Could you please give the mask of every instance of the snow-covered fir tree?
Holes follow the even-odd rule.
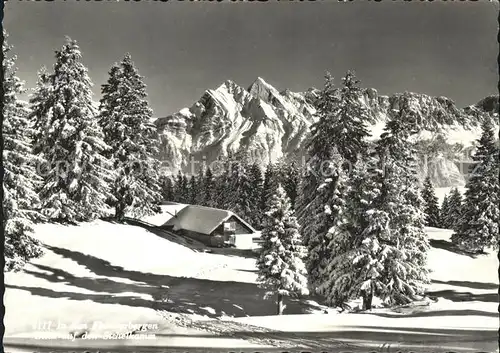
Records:
[[[2,220],[5,238],[4,244],[5,271],[20,270],[26,262],[43,254],[40,242],[32,237],[34,229],[34,221],[40,220],[40,215],[35,209],[41,204],[36,191],[36,183],[40,181],[36,171],[36,159],[32,152],[31,129],[28,117],[27,105],[19,100],[18,95],[25,92],[22,81],[17,77],[17,69],[15,65],[15,56],[10,54],[12,48],[7,44],[5,31],[2,45],[3,57],[3,112],[3,181],[3,216]]]
[[[205,168],[203,165],[198,171],[198,172],[196,176],[196,182],[195,189],[196,193],[194,195],[193,204],[205,206],[204,198],[204,194],[205,186],[204,188],[205,178]]]
[[[332,141],[334,142],[339,154],[349,163],[352,168],[360,156],[365,156],[368,149],[368,145],[366,138],[370,136],[368,124],[375,122],[371,116],[367,107],[360,100],[362,93],[360,86],[360,82],[355,76],[353,71],[348,71],[345,77],[342,78],[343,87],[341,89],[339,95],[338,107],[331,112],[333,125],[329,127]]]
[[[303,260],[307,252],[301,241],[301,237],[298,231],[298,225],[288,198],[283,188],[279,185],[268,201],[264,228],[261,235],[263,242],[259,259],[257,260],[259,285],[267,290],[266,296],[277,295],[278,316],[282,314],[284,310],[283,297],[303,296],[308,294],[307,275]]]
[[[258,211],[258,217],[260,220],[260,228],[264,226],[265,215],[268,210],[268,201],[273,194],[275,193],[279,183],[279,174],[274,164],[269,163],[266,167],[264,174],[263,180]]]
[[[368,147],[366,139],[369,135],[367,125],[373,120],[364,106],[359,100],[361,92],[358,81],[352,72],[348,72],[342,81],[344,86],[339,90],[335,88],[333,79],[328,72],[325,77],[325,84],[316,104],[318,121],[312,125],[311,136],[308,145],[308,158],[304,178],[301,182],[300,193],[297,208],[299,222],[302,226],[300,231],[304,238],[304,243],[308,249],[308,256],[307,265],[309,276],[309,282],[313,290],[317,291],[324,287],[325,268],[330,260],[331,251],[328,247],[330,243],[329,230],[337,225],[337,212],[329,213],[332,206],[343,208],[341,199],[336,188],[344,188],[343,171],[337,169],[350,170],[359,158],[366,155]]]
[[[380,240],[387,238],[389,219],[387,212],[376,209],[381,195],[382,171],[377,164],[369,165],[361,161],[357,161],[354,167],[344,194],[345,200],[345,206],[338,209],[336,225],[329,230],[329,248],[332,253],[327,264],[325,280],[322,284],[322,291],[328,304],[335,306],[341,306],[349,300],[363,296],[363,309],[370,309],[373,295],[380,293],[383,286],[384,255],[381,251]]]
[[[208,166],[204,176],[203,189],[201,193],[201,194],[203,198],[203,205],[209,207],[215,207],[216,205],[215,200],[214,202],[215,196],[215,181],[214,176],[212,172],[212,169]]]
[[[220,174],[217,179],[216,191],[217,207],[230,210],[247,220],[255,227],[259,227],[258,218],[259,212],[257,211],[259,206],[262,186],[262,176],[258,165],[248,164],[244,156],[238,155],[230,155],[224,162],[224,166]]]
[[[163,200],[168,201],[174,201],[174,183],[170,175],[165,174],[160,176],[162,194]]]
[[[327,279],[322,290],[328,302],[333,305],[339,305],[348,300],[363,296],[363,309],[371,309],[373,296],[378,296],[389,305],[409,303],[423,293],[424,287],[428,282],[428,271],[426,267],[426,253],[429,247],[424,230],[424,219],[423,204],[415,170],[416,162],[416,151],[408,140],[409,136],[415,132],[412,120],[414,112],[411,106],[402,105],[399,117],[388,122],[375,150],[363,164],[358,161],[349,179],[349,186],[345,194],[346,205],[343,209],[342,219],[337,220],[337,226],[330,230],[331,241],[329,247],[331,255],[327,270]]]
[[[329,265],[333,259],[345,252],[348,243],[342,228],[345,226],[345,218],[346,196],[349,187],[348,182],[349,177],[346,170],[343,167],[344,159],[338,154],[334,154],[328,164],[324,162],[322,170],[326,177],[321,185],[317,188],[316,193],[315,202],[318,207],[312,221],[314,225],[314,231],[313,236],[308,239],[308,250],[307,267],[311,289],[316,293],[325,295],[328,288],[328,276],[330,272]]]
[[[46,68],[47,67],[42,67],[38,72],[38,77],[36,87],[31,95],[29,100],[30,106],[30,118],[33,129],[32,128],[33,151],[35,155],[39,156],[43,148],[43,138],[44,134],[50,127],[50,116],[49,111],[51,103],[51,93],[50,74]],[[39,171],[48,168],[48,166],[40,163],[37,167]]]
[[[324,188],[321,193],[317,190],[324,182],[325,178],[322,168],[323,163],[333,160],[334,152],[334,144],[330,139],[331,133],[331,126],[334,120],[334,113],[339,105],[338,93],[334,85],[333,78],[328,72],[325,77],[325,83],[316,105],[318,118],[316,123],[311,126],[311,135],[308,145],[308,156],[305,170],[300,185],[300,191],[297,203],[297,213],[298,221],[301,227],[299,231],[303,237],[303,242],[309,252],[306,261],[309,283],[314,293],[322,285],[322,273],[327,263],[324,255],[327,251],[328,240],[320,237],[318,230],[321,226],[318,219],[325,211],[324,202],[328,199],[324,195]]]
[[[472,169],[470,176],[466,184],[466,188],[463,212],[456,230],[452,237],[452,242],[464,250],[472,252],[481,252],[487,247],[498,248],[499,242],[499,233],[500,211],[498,206],[500,201],[499,172],[499,147],[495,142],[494,128],[490,121],[487,120],[482,123],[482,134],[479,140],[477,149],[473,157],[475,164]]]
[[[388,305],[409,303],[423,293],[425,285],[429,283],[428,270],[426,266],[427,252],[429,248],[429,242],[424,230],[425,215],[424,210],[424,202],[421,196],[416,170],[418,163],[414,144],[408,142],[410,137],[420,130],[415,122],[416,116],[415,107],[411,104],[402,104],[398,113],[387,125],[377,147],[381,161],[380,168],[384,171],[381,186],[381,196],[378,203],[378,207],[371,210],[372,214],[379,211],[386,212],[388,221],[388,237],[380,236],[379,241],[384,245],[381,254],[387,256],[384,260],[384,270],[382,274],[384,286],[380,296]]]
[[[362,267],[359,256],[364,255],[366,264],[371,264],[367,259],[373,259],[374,255],[368,246],[373,240],[374,234],[367,234],[371,230],[363,232],[367,226],[372,215],[367,212],[379,194],[379,189],[377,184],[381,179],[381,172],[372,165],[370,170],[364,161],[357,161],[349,178],[345,174],[338,179],[342,181],[342,190],[337,187],[336,201],[337,207],[327,209],[334,222],[325,237],[329,242],[328,247],[329,255],[322,267],[324,272],[319,291],[324,295],[327,304],[334,306],[341,306],[350,299],[358,297],[362,289],[362,285],[370,272],[369,278],[377,278],[376,274],[370,265]],[[364,237],[369,239],[363,243]],[[371,265],[377,266],[375,261]]]
[[[260,215],[258,211],[260,206],[261,198],[263,187],[263,177],[261,168],[258,163],[254,163],[249,166],[248,174],[250,189],[248,193],[250,209],[251,210],[249,216],[248,220],[255,228],[259,228],[261,225],[261,220]]]
[[[197,179],[195,175],[192,175],[189,180],[188,187],[188,203],[193,205],[197,204],[198,187],[198,183]]]
[[[301,228],[299,230],[303,238],[303,242],[306,247],[308,247],[309,240],[315,233],[315,229],[316,223],[311,221],[314,219],[315,215],[321,212],[320,200],[316,196],[316,191],[319,185],[319,177],[316,173],[312,171],[311,165],[317,166],[317,157],[309,159],[306,165],[304,169],[303,169],[298,187],[298,192],[295,209],[298,222]]]
[[[228,209],[239,215],[245,219],[249,219],[253,211],[251,203],[252,187],[248,173],[248,168],[245,162],[237,159],[232,159],[230,164],[229,179],[229,198]]]
[[[175,178],[174,187],[173,186],[174,192],[174,201],[180,203],[181,203],[185,200],[183,200],[184,196],[184,191],[182,187],[183,183],[183,175],[181,171],[179,170]]]
[[[440,227],[441,224],[439,204],[437,196],[435,195],[435,191],[429,176],[428,175],[425,179],[423,184],[422,197],[424,201],[424,211],[426,215],[425,221],[425,225],[431,227]]]
[[[449,199],[449,195],[445,193],[443,200],[441,204],[440,211],[441,218],[440,219],[440,228],[447,229],[448,229],[447,216],[449,212],[450,206]]]
[[[221,157],[218,162],[215,180],[214,195],[213,201],[215,208],[224,209],[228,209],[232,206],[234,198],[233,194],[235,185],[231,179],[232,166],[233,162],[231,155],[226,157]]]
[[[37,139],[36,151],[46,162],[40,172],[43,180],[39,194],[41,201],[41,209],[45,216],[51,219],[66,222],[88,221],[107,214],[106,200],[111,197],[109,187],[113,174],[113,169],[108,159],[103,155],[109,147],[103,140],[103,134],[95,119],[97,114],[92,97],[92,83],[81,60],[82,56],[76,41],[67,38],[67,42],[56,54],[56,60],[53,73],[41,79],[41,89],[37,90],[31,100],[33,107],[31,117],[34,121],[36,131],[34,135]]]
[[[399,171],[396,165],[391,174],[384,178],[383,189],[382,210],[386,209],[389,216],[389,235],[383,244],[387,250],[382,250],[382,254],[387,256],[383,274],[385,287],[380,296],[387,304],[405,304],[414,300],[418,295],[422,295],[425,287],[429,282],[426,262],[429,245],[427,236],[424,230],[425,213],[423,211],[423,201],[421,197],[416,178],[408,166],[411,162],[413,152],[409,151],[405,164]],[[386,195],[399,195],[392,199]]]
[[[279,183],[279,175],[277,169],[275,165],[270,162],[266,167],[263,180],[263,184],[261,198],[261,209],[265,212],[267,212],[268,202],[269,198],[275,193],[278,187]]]
[[[153,113],[147,100],[146,85],[128,53],[121,62],[113,65],[109,72],[109,79],[102,87],[102,97],[100,101],[99,123],[103,130],[105,136],[105,140],[111,147],[109,155],[113,162],[116,175],[112,188],[114,199],[115,217],[120,220],[127,214],[138,217],[155,213],[161,199],[160,168],[160,163],[156,157],[159,150],[159,140],[155,126],[151,121]]]
[[[284,188],[287,195],[290,199],[292,209],[295,209],[297,196],[299,191],[299,185],[301,176],[299,164],[295,161],[291,161],[290,163],[285,163],[280,166],[280,181]]]
[[[178,185],[179,201],[177,202],[188,204],[190,196],[189,191],[189,180],[187,176],[188,175],[182,174],[180,181]]]
[[[443,225],[448,229],[457,229],[457,227],[460,223],[460,220],[462,216],[463,208],[462,202],[463,204],[462,196],[459,190],[455,186],[450,192],[448,199],[448,206],[445,213],[442,215],[443,221]]]

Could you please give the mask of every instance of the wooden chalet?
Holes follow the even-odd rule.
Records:
[[[187,205],[181,209],[170,219],[161,226],[169,231],[200,241],[209,246],[217,247],[221,247],[225,245],[231,245],[240,248],[252,248],[253,240],[258,234],[256,230],[239,216],[230,211],[202,206],[194,205]]]

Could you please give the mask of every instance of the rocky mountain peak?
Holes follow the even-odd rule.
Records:
[[[245,90],[244,89],[244,88],[235,83],[234,81],[230,80],[226,80],[215,90],[218,91],[226,91],[232,94],[236,93],[240,93]]]
[[[251,160],[265,164],[283,159],[302,159],[306,152],[305,145],[309,137],[310,127],[316,118],[315,103],[319,96],[320,89],[310,88],[303,92],[295,92],[289,89],[278,90],[259,76],[246,90],[231,80],[225,81],[215,89],[209,89],[193,105],[167,117],[157,119],[156,123],[161,140],[161,150],[160,157],[174,167],[171,171],[175,173],[179,169],[189,170],[189,160],[202,160],[209,163],[230,153],[245,155]],[[459,109],[451,99],[444,97],[433,97],[429,95],[409,92],[394,94],[389,96],[381,95],[373,88],[362,89],[359,99],[370,112],[376,123],[370,127],[373,139],[377,139],[386,123],[402,104],[409,104],[418,117],[417,121],[431,121],[427,126],[434,129],[436,125],[462,121],[472,114],[465,109]],[[422,166],[422,171],[433,176],[436,185],[441,185],[461,182],[462,178],[451,162],[439,155],[431,157],[436,160],[432,167]],[[481,132],[475,126],[468,130],[461,127],[444,131],[449,143],[461,142],[468,146]],[[498,108],[498,97],[487,97],[479,103],[468,108],[476,114]],[[423,131],[419,139],[432,138],[433,134]]]
[[[247,90],[253,96],[261,99],[265,102],[270,102],[273,96],[279,95],[278,90],[268,83],[262,78],[258,77],[250,86]]]
[[[498,114],[500,107],[500,96],[498,95],[493,95],[486,97],[475,104],[476,107],[488,113],[495,114],[499,115]]]

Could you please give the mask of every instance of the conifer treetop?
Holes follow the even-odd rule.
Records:
[[[305,255],[305,249],[302,244],[298,230],[298,225],[296,220],[290,207],[290,203],[283,188],[279,185],[268,201],[268,210],[266,213],[266,219],[262,235],[263,243],[260,257],[257,262],[259,270],[259,276],[258,280],[261,286],[269,290],[269,294],[276,292],[281,295],[288,296],[304,295],[308,294],[307,281],[305,266],[303,262]]]
[[[32,237],[34,230],[34,221],[42,219],[40,215],[35,209],[39,207],[40,202],[36,189],[40,180],[34,167],[35,157],[32,153],[31,128],[28,119],[28,113],[26,105],[18,100],[18,95],[25,92],[23,83],[17,76],[17,69],[15,63],[16,57],[11,53],[12,47],[6,43],[7,33],[3,30],[4,40],[2,44],[2,50],[4,59],[2,63],[4,76],[2,84],[4,93],[2,103],[3,128],[2,132],[3,142],[3,201],[2,227],[5,237],[4,255],[5,259],[5,271],[16,271],[21,269],[29,259],[40,257],[43,253],[40,242]]]

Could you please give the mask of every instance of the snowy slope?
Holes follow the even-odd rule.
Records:
[[[76,226],[64,226],[52,224],[36,225],[35,236],[45,244],[45,254],[41,258],[33,260],[19,273],[5,273],[6,290],[4,300],[6,311],[4,322],[6,327],[4,344],[13,343],[24,344],[28,342],[35,346],[78,347],[92,347],[102,349],[109,346],[126,346],[135,345],[181,347],[261,347],[266,345],[252,344],[240,339],[222,339],[208,336],[198,330],[183,328],[164,320],[157,310],[172,283],[187,278],[203,283],[209,279],[228,280],[236,278],[243,282],[254,283],[254,275],[251,271],[254,265],[253,259],[242,259],[237,257],[196,252],[186,247],[173,243],[139,227],[97,221]],[[92,334],[101,335],[128,331],[123,327],[138,324],[157,325],[157,330],[167,334],[151,340],[105,340],[75,341],[67,338],[70,332],[82,330],[85,324]],[[35,337],[57,338],[57,341],[40,340]],[[206,308],[205,313],[209,314],[214,309]]]
[[[121,340],[112,341],[100,340],[92,341],[88,347],[101,348],[113,346],[183,347],[256,348],[262,352],[269,341],[252,332],[248,324],[279,331],[270,336],[289,347],[311,347],[323,350],[347,343],[376,350],[382,346],[395,348],[423,346],[441,347],[435,352],[454,351],[494,351],[496,342],[497,317],[498,261],[494,253],[473,258],[454,252],[449,245],[450,230],[426,228],[433,245],[428,261],[433,281],[427,292],[437,300],[429,305],[395,309],[375,309],[369,313],[300,314],[311,311],[306,302],[288,301],[284,317],[274,316],[275,302],[262,299],[264,292],[256,286],[255,259],[245,254],[223,253],[201,253],[171,242],[141,228],[98,221],[77,226],[63,226],[51,224],[37,225],[35,235],[48,246],[43,258],[33,260],[22,272],[5,274],[6,343],[25,343],[31,338],[32,344],[83,348],[82,341],[60,340],[56,342],[33,340],[36,335],[68,335],[69,328],[57,327],[57,323],[94,325],[97,321],[107,326],[91,329],[96,335],[128,323],[158,324],[157,339],[147,341]],[[180,327],[175,323],[176,311],[187,313],[200,324],[194,327]],[[198,329],[202,323],[210,323],[227,332],[220,337]],[[32,325],[52,321],[53,326],[49,331]],[[234,322],[235,327],[220,321],[217,317]],[[239,334],[232,334],[230,330],[238,330]]]
[[[191,255],[191,251],[176,244],[164,241],[139,228],[97,221],[79,226],[63,226],[51,224],[37,225],[35,236],[46,245],[45,255],[27,265],[22,273],[5,273],[6,292],[5,297],[6,314],[5,319],[6,335],[22,332],[31,331],[33,323],[51,320],[67,322],[72,320],[83,323],[99,320],[123,321],[124,319],[158,321],[154,310],[113,304],[115,302],[126,303],[135,298],[136,302],[152,300],[151,294],[144,290],[140,290],[142,279],[128,279],[123,275],[123,271],[135,271],[141,269],[147,272],[163,269],[173,268]],[[112,300],[119,295],[121,299]],[[158,259],[163,259],[160,266]],[[170,254],[165,258],[162,254]],[[134,290],[140,293],[133,294]]]

